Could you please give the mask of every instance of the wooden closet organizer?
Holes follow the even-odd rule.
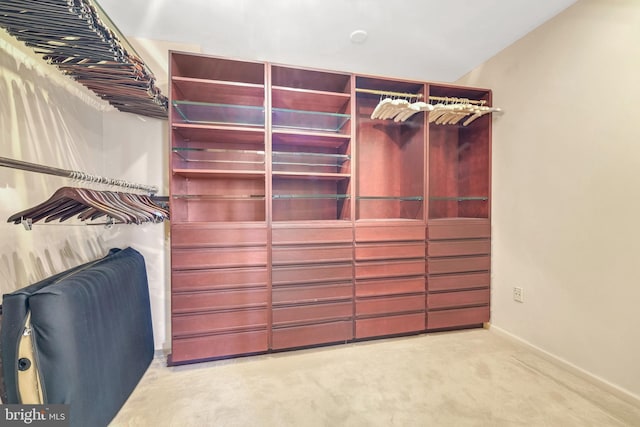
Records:
[[[370,118],[381,97],[355,88],[420,94],[425,101],[429,96],[467,98],[492,103],[490,90],[373,77],[177,52],[170,52],[171,195],[172,349],[168,362],[174,364],[372,338],[476,326],[489,321],[491,116],[487,114],[465,126],[429,123],[427,113],[416,113],[403,123]]]

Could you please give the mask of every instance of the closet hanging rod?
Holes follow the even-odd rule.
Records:
[[[355,90],[356,92],[373,94],[380,95],[394,96],[398,97],[411,98],[422,98],[424,94],[418,93],[417,94],[411,93],[398,92],[370,89],[356,88]]]
[[[487,101],[485,100],[475,100],[467,98],[453,97],[452,97],[429,96],[429,100],[432,101],[450,102],[457,103],[455,102],[461,103],[465,103],[477,105],[483,105],[487,103]]]
[[[122,180],[112,179],[77,171],[68,170],[21,161],[4,157],[0,157],[0,166],[16,169],[45,174],[64,177],[84,181],[122,187],[129,189],[141,190],[154,195],[158,190],[156,186],[132,183]]]
[[[366,93],[378,95],[383,95],[407,98],[423,98],[424,95],[420,93],[412,93],[398,92],[379,90],[359,88],[356,88],[355,91],[361,93]],[[457,102],[478,105],[483,105],[488,102],[484,100],[475,100],[467,98],[451,97],[429,96],[429,101],[453,102]]]

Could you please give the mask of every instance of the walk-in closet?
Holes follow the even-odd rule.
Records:
[[[413,0],[242,1],[0,0],[0,424],[52,421],[61,426],[385,426],[434,425],[640,426],[640,347],[634,315],[640,297],[637,276],[636,188],[639,152],[633,105],[638,96],[640,4],[633,0],[583,0],[488,2]]]

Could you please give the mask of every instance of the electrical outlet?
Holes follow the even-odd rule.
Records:
[[[523,303],[524,302],[523,289],[524,288],[518,287],[514,287],[513,290],[513,298],[515,301]]]

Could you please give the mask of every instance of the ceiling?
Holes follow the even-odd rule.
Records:
[[[124,36],[199,45],[203,53],[233,58],[264,61],[333,70],[410,79],[448,82],[456,80],[532,30],[573,4],[577,0],[178,0],[97,0]],[[356,30],[364,30],[368,34],[364,42],[353,42],[349,36]]]

